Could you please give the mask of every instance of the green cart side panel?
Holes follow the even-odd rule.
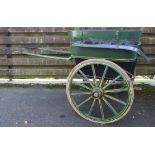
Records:
[[[113,49],[97,48],[87,48],[83,47],[71,46],[71,53],[73,58],[103,58],[107,59],[116,60],[116,59],[119,60],[131,61],[135,61],[137,57],[137,54],[135,52],[131,51],[124,50],[118,49]]]
[[[121,30],[116,31],[116,30],[111,31],[110,29],[110,31],[106,30],[102,31],[104,30],[79,30],[77,31],[69,31],[69,33],[68,34],[71,39],[75,39],[80,40],[92,38],[93,39],[105,39],[109,40],[107,39],[114,40],[128,40],[139,41],[141,36],[142,31],[134,31],[130,30],[124,31],[126,30],[121,31]]]
[[[131,40],[138,41],[139,43],[141,36],[142,32],[140,31],[119,31],[119,35],[118,39],[121,40]]]

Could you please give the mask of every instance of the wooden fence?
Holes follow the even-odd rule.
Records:
[[[155,75],[155,28],[76,28],[68,27],[70,28],[60,27],[3,27],[0,28],[0,78],[44,78],[50,77],[57,78],[63,78],[67,76],[72,68],[76,65],[70,61],[56,60],[44,58],[39,58],[25,55],[21,54],[13,54],[10,52],[6,52],[2,50],[2,48],[15,49],[20,49],[24,45],[28,46],[33,45],[31,46],[46,47],[51,47],[55,49],[64,49],[69,50],[69,40],[67,36],[67,31],[74,29],[121,29],[142,30],[143,34],[141,39],[144,51],[148,56],[151,60],[149,64],[148,64],[141,58],[138,59],[137,71],[137,75]],[[58,53],[47,53],[50,55],[58,55]],[[34,50],[28,51],[33,52],[37,52]],[[67,56],[69,54],[65,53],[67,54],[62,54]]]

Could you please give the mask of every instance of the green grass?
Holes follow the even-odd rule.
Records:
[[[151,86],[146,84],[141,84],[136,86],[141,88],[143,89],[139,91],[135,91],[135,94],[139,96],[145,97],[148,96],[154,98],[155,98],[155,86]]]
[[[66,86],[63,84],[44,84],[46,85],[42,84],[14,84],[9,83],[5,84],[0,84],[0,88],[10,88],[14,87],[19,88],[38,88],[43,87],[41,88],[45,87],[44,88],[52,89],[59,88],[63,88]]]

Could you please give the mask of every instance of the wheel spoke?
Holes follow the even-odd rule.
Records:
[[[116,81],[111,85],[115,85],[113,86],[118,85],[123,85],[124,83],[124,81]]]
[[[87,95],[92,93],[90,92],[75,92],[71,93],[71,95]]]
[[[102,120],[104,120],[104,116],[103,107],[101,101],[101,99],[98,99],[99,103],[100,109]]]
[[[84,80],[84,79],[81,75],[77,73],[76,76],[77,76],[82,79]]]
[[[91,95],[90,97],[89,97],[82,102],[78,105],[77,106],[79,107],[88,102],[92,97]]]
[[[96,99],[94,99],[92,104],[88,113],[88,115],[91,115],[95,104]]]
[[[106,73],[107,73],[108,67],[107,65],[102,76],[102,79],[101,79],[99,87],[101,87],[104,81]]]
[[[97,85],[96,74],[94,65],[92,64],[91,66],[93,74],[93,77],[94,81],[96,87]]]
[[[89,87],[83,84],[79,83],[75,83],[75,85],[77,85],[86,89],[92,91],[92,88]]]
[[[102,100],[103,98],[103,100],[106,104],[116,116],[118,113],[117,112],[109,102],[103,97]]]
[[[103,95],[106,97],[110,99],[115,101],[124,105],[126,105],[126,102],[123,101],[112,96],[108,95]]]
[[[102,88],[105,89],[112,84],[122,76],[120,75],[119,74],[116,78],[111,81],[106,85]]]
[[[118,88],[120,89],[116,89],[104,90],[104,93],[119,93],[128,91],[128,88]]]
[[[94,85],[92,83],[87,77],[80,69],[79,71],[80,73],[89,84],[94,88]]]

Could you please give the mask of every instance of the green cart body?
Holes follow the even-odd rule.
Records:
[[[84,31],[73,31],[69,32],[69,36],[71,40],[70,50],[71,52],[71,57],[75,59],[76,63],[77,64],[82,61],[86,59],[93,59],[95,58],[106,59],[116,63],[129,73],[133,75],[135,72],[135,68],[138,54],[135,50],[135,49],[139,49],[140,45],[140,43],[141,31],[94,31],[86,30]],[[113,73],[111,73],[112,77]]]
[[[69,32],[69,36],[71,39],[71,45],[70,49],[72,56],[72,57],[77,58],[103,58],[113,60],[133,61],[135,61],[137,57],[137,54],[133,51],[131,51],[123,49],[115,49],[114,47],[106,48],[105,44],[118,45],[129,45],[129,43],[135,47],[138,47],[140,42],[141,31],[92,31],[86,30],[84,31],[73,31]],[[86,41],[86,44],[88,40],[93,41],[92,46],[84,46]],[[79,46],[76,45],[79,43]]]

